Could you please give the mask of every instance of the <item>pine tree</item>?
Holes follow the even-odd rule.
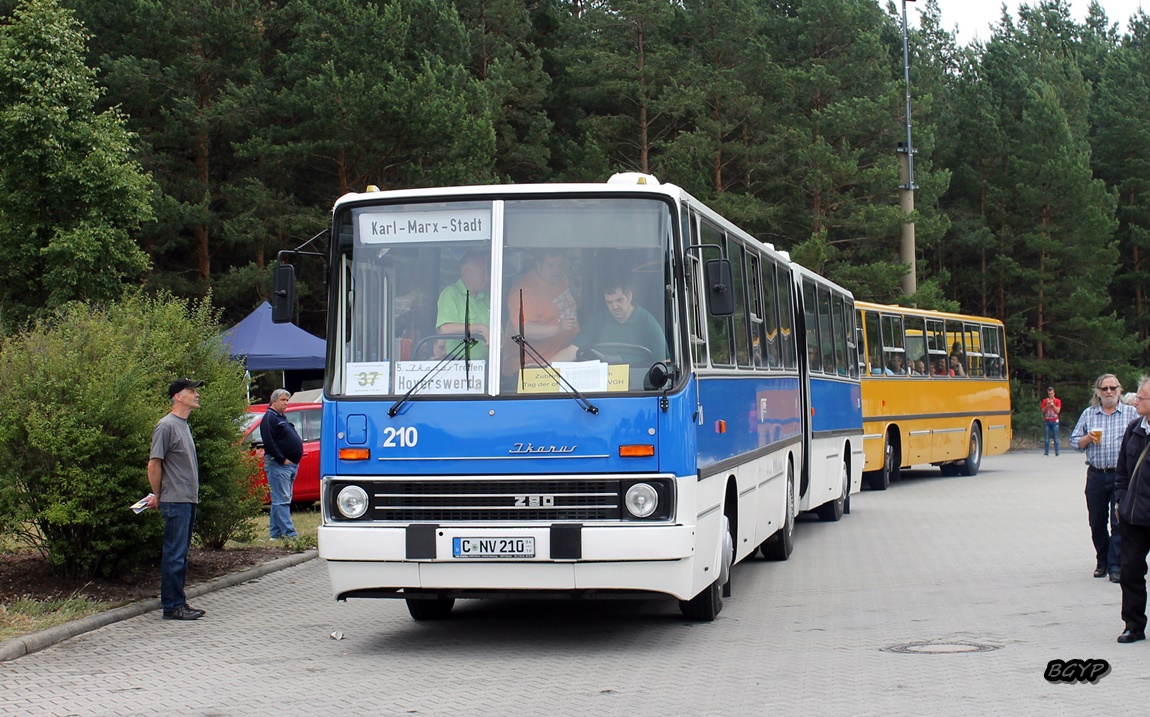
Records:
[[[1119,228],[1116,235],[1121,253],[1121,260],[1112,291],[1115,305],[1124,308],[1126,324],[1145,345],[1150,335],[1150,186],[1150,42],[1150,18],[1140,12],[1131,19],[1129,32],[1106,58],[1098,85],[1092,115],[1095,171],[1116,191]],[[1143,348],[1142,363],[1150,359]]]

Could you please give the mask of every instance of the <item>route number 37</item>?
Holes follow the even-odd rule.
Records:
[[[408,448],[416,446],[418,439],[418,432],[416,428],[412,426],[404,427],[394,427],[388,426],[383,429],[383,434],[384,438],[382,446],[385,448]]]

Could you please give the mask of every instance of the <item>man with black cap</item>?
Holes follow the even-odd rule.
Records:
[[[147,473],[153,495],[149,501],[149,507],[159,509],[164,519],[164,533],[161,568],[161,599],[164,619],[181,620],[197,620],[206,612],[188,606],[185,597],[185,585],[188,566],[188,556],[198,500],[198,461],[195,445],[186,419],[194,409],[199,408],[199,395],[197,390],[205,382],[182,378],[171,383],[168,392],[172,410],[158,421],[154,429]]]

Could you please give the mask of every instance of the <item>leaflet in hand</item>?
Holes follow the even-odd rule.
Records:
[[[138,514],[149,508],[148,503],[154,495],[153,493],[149,493],[148,495],[130,506],[131,510]]]

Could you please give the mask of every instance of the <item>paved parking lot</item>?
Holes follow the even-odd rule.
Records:
[[[674,603],[461,602],[448,622],[414,623],[401,601],[332,602],[323,563],[316,560],[196,599],[209,616],[194,623],[164,622],[157,612],[120,622],[0,666],[0,715],[373,715],[764,715],[802,712],[833,715],[1085,715],[1136,711],[1150,676],[1150,642],[1119,646],[1119,587],[1091,577],[1094,562],[1082,494],[1084,467],[1077,454],[1018,453],[987,459],[978,477],[942,478],[936,470],[915,472],[883,493],[867,492],[852,497],[853,513],[836,525],[804,520],[798,525],[795,555],[784,564],[750,560],[734,569],[734,594],[714,624],[683,623]],[[1112,671],[1095,684],[1050,684],[1042,677],[1049,660],[1105,658]]]

